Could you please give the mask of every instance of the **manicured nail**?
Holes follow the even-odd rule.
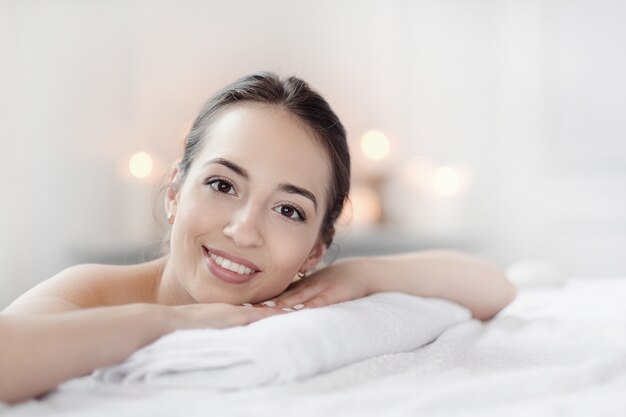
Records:
[[[249,303],[243,303],[242,306],[252,307],[253,305]]]
[[[294,306],[291,308],[298,310],[302,309],[303,307],[304,309],[304,304],[298,304]]]
[[[277,304],[273,301],[266,301],[261,304],[269,307],[275,307],[276,305]]]
[[[283,311],[291,312],[295,311],[294,309],[290,308],[282,308]]]

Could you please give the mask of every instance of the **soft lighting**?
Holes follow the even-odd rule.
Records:
[[[401,167],[400,176],[407,184],[413,187],[429,187],[433,173],[435,168],[433,163],[427,158],[423,156],[418,156],[409,160]]]
[[[460,192],[462,181],[461,174],[454,168],[447,166],[443,166],[436,169],[432,177],[431,183],[434,191],[438,194],[444,196],[452,196]]]
[[[366,157],[371,160],[378,161],[383,159],[388,156],[390,149],[390,145],[388,139],[382,132],[373,130],[365,133],[361,139],[361,149]]]
[[[144,152],[138,152],[131,156],[129,163],[129,169],[131,173],[134,177],[142,179],[148,177],[152,171],[153,166],[153,162],[152,158],[148,153]]]
[[[353,212],[353,216],[352,219],[355,224],[364,225],[376,223],[381,218],[382,209],[379,197],[374,190],[366,186],[354,186],[350,193],[350,199]]]

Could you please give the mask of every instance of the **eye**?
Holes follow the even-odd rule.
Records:
[[[293,206],[285,204],[281,204],[273,208],[274,211],[290,219],[295,220],[301,222],[305,222],[306,218],[302,212],[302,211]]]
[[[216,191],[227,194],[232,195],[236,195],[236,192],[232,183],[223,179],[214,179],[206,182],[206,184],[212,187]]]

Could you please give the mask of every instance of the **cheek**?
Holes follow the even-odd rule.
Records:
[[[278,276],[281,283],[287,282],[287,284],[291,282],[299,270],[302,264],[307,258],[315,242],[315,238],[309,235],[301,235],[295,234],[287,238],[283,235],[276,238],[278,239],[272,239],[270,252],[272,256],[272,262],[275,272]]]
[[[187,258],[193,254],[200,253],[200,244],[198,241],[198,236],[210,235],[224,227],[221,223],[225,220],[219,214],[223,211],[212,209],[202,202],[196,199],[188,199],[182,204],[178,208],[171,235],[171,254],[180,259],[183,257]]]
[[[226,221],[225,215],[232,210],[232,206],[219,199],[211,198],[212,194],[201,191],[189,193],[182,198],[176,216],[179,221],[180,233],[186,236],[202,234],[212,230],[219,226],[222,222]]]

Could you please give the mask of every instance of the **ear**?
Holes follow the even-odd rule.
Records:
[[[180,165],[177,163],[172,166],[170,173],[169,179],[169,183],[167,187],[164,201],[164,205],[167,216],[169,217],[176,214],[178,194],[180,187],[180,177],[181,179]]]
[[[301,266],[300,271],[306,272],[312,270],[323,258],[325,254],[326,250],[326,246],[322,241],[318,239],[317,243],[315,245],[312,249],[307,258]]]

